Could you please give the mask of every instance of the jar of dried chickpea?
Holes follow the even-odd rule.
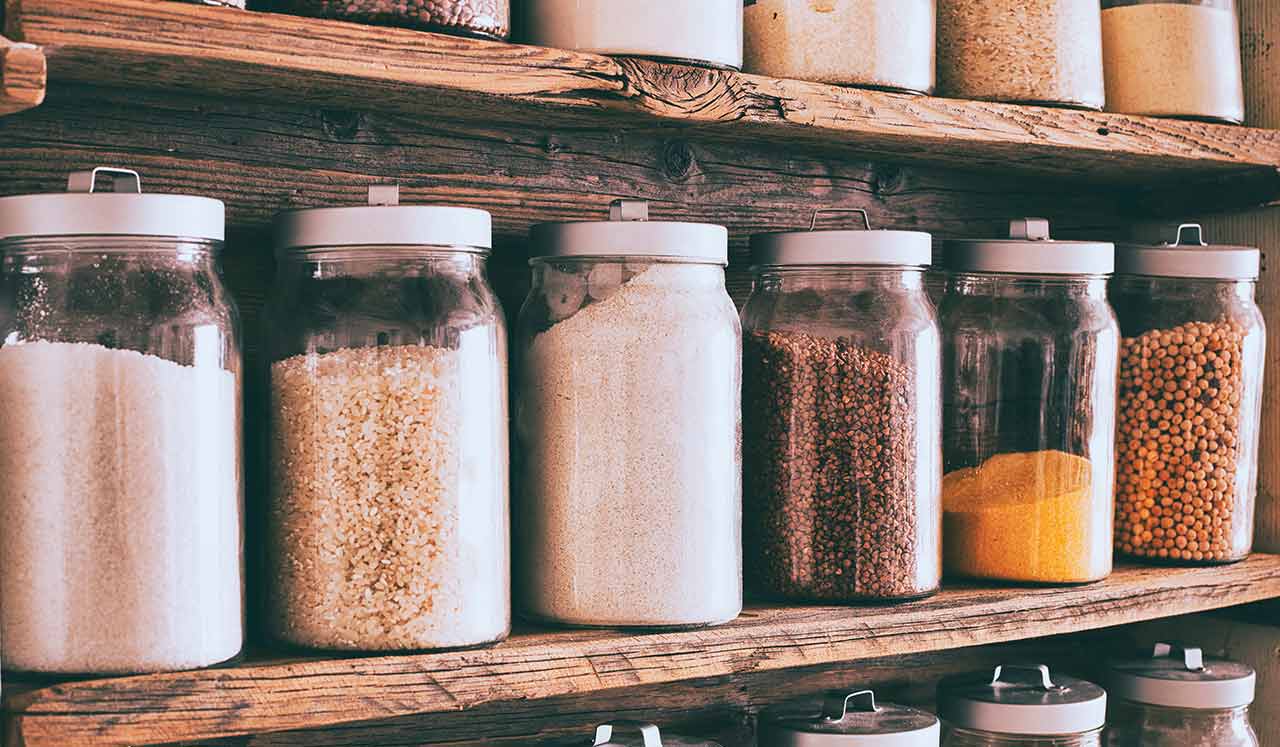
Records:
[[[1190,224],[1168,229],[1165,243],[1120,245],[1112,295],[1123,336],[1117,434],[1116,551],[1150,560],[1184,563],[1221,563],[1244,559],[1252,548],[1265,346],[1265,323],[1254,298],[1261,253],[1255,248],[1205,245],[1199,225]]]

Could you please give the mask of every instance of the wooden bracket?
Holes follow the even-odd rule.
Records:
[[[30,44],[15,42],[0,35],[0,116],[8,115],[38,106],[44,101],[47,82],[47,65],[44,53],[40,47]]]

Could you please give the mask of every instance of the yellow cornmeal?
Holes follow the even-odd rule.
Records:
[[[947,474],[943,480],[945,572],[950,575],[1014,581],[1057,583],[1087,582],[1101,578],[1110,572],[1110,527],[1098,526],[1095,517],[1106,514],[1095,509],[1091,492],[1091,463],[1086,459],[1056,450],[1027,453],[996,454],[977,468],[966,468]]]

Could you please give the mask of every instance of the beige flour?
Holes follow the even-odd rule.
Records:
[[[517,532],[521,549],[519,599],[526,615],[573,624],[682,626],[720,623],[736,617],[741,608],[740,340],[736,312],[724,289],[721,268],[688,264],[656,264],[625,283],[607,299],[594,303],[535,337],[524,356],[518,425],[527,466]]]
[[[34,342],[0,348],[0,533],[0,635],[5,669],[74,673],[128,673],[203,667],[236,656],[242,644],[241,517],[237,382],[233,373],[217,368],[183,366],[155,356],[89,344]]]

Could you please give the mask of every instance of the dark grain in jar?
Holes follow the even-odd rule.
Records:
[[[397,26],[444,32],[457,35],[507,39],[510,34],[510,0],[261,0],[264,9],[297,15],[348,20],[374,25]]]

